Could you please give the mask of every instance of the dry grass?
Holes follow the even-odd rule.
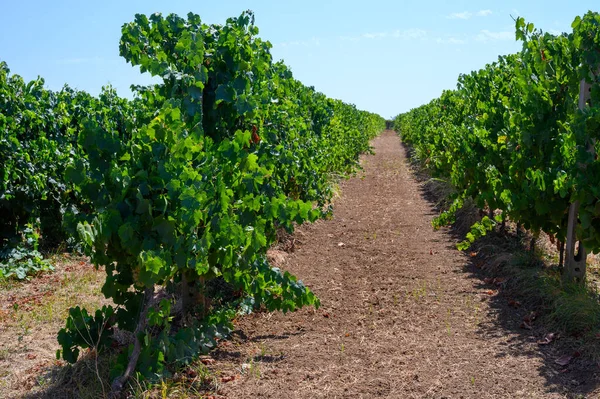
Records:
[[[105,276],[103,271],[96,271],[84,258],[57,257],[52,260],[57,270],[53,273],[44,274],[26,282],[18,282],[11,280],[5,280],[0,291],[0,397],[21,397],[28,393],[42,391],[60,377],[55,370],[62,367],[62,362],[56,360],[56,351],[59,347],[56,337],[58,332],[64,325],[70,307],[81,305],[91,310],[108,303],[99,292]],[[47,371],[54,367],[53,374]]]

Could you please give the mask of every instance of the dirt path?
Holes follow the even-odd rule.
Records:
[[[305,309],[293,314],[257,314],[244,318],[239,325],[242,336],[217,353],[217,366],[224,374],[231,373],[241,375],[233,381],[221,384],[220,393],[229,398],[368,398],[379,397],[402,398],[554,398],[571,397],[565,384],[556,384],[553,380],[558,373],[536,343],[536,337],[529,337],[516,326],[504,328],[498,319],[503,310],[492,305],[490,289],[464,271],[469,258],[455,249],[455,241],[448,232],[431,230],[430,223],[434,213],[430,204],[423,199],[420,184],[415,181],[408,167],[404,151],[395,133],[387,130],[373,142],[376,154],[364,158],[364,173],[343,183],[341,197],[335,203],[335,218],[299,229],[295,251],[287,256],[284,267],[299,276],[315,291],[322,301],[321,309]]]

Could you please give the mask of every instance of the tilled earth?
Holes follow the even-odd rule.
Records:
[[[306,308],[291,314],[256,314],[240,319],[234,341],[225,343],[214,356],[217,362],[210,367],[225,375],[219,384],[218,394],[230,398],[540,398],[598,397],[597,385],[588,374],[580,375],[555,363],[556,355],[550,346],[538,346],[536,332],[518,328],[523,316],[500,300],[494,300],[497,291],[468,272],[469,255],[455,250],[456,239],[447,231],[434,231],[429,223],[435,215],[432,205],[424,199],[422,185],[414,179],[397,135],[390,130],[373,141],[375,154],[363,158],[364,171],[341,184],[341,197],[335,201],[334,219],[299,228],[287,252],[277,251],[272,255],[276,262],[299,277],[320,297],[322,305],[318,310]]]

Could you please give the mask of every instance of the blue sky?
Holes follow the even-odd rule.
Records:
[[[569,31],[574,17],[590,10],[600,11],[597,1],[452,1],[327,1],[241,1],[237,0],[155,1],[18,1],[4,0],[0,14],[0,59],[7,62],[12,72],[30,80],[42,75],[48,88],[59,89],[66,83],[73,87],[97,94],[103,85],[111,83],[121,95],[130,96],[129,85],[149,82],[149,78],[127,64],[118,54],[121,24],[131,21],[136,13],[171,12],[184,15],[191,11],[199,14],[205,23],[223,23],[227,17],[239,15],[243,10],[253,9],[261,37],[274,45],[272,52],[275,59],[283,59],[301,81],[332,97],[356,104],[360,108],[391,117],[424,103],[440,95],[442,90],[454,88],[459,74],[480,68],[500,55],[518,51],[521,45],[514,41],[514,23],[511,16],[522,16],[543,30],[551,32]]]

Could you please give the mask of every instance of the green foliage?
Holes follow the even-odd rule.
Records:
[[[87,343],[79,338],[82,322],[97,332],[99,324],[135,333],[140,350],[136,371],[143,377],[153,379],[168,372],[168,366],[188,363],[196,355],[214,348],[218,339],[229,333],[236,313],[256,307],[287,312],[309,305],[319,306],[319,300],[299,279],[268,264],[266,250],[275,242],[279,228],[292,232],[296,224],[314,221],[329,214],[332,194],[332,176],[357,169],[359,154],[370,149],[369,141],[385,127],[384,119],[337,100],[332,100],[295,80],[286,65],[272,62],[269,43],[260,39],[250,11],[221,25],[205,25],[195,13],[183,18],[173,15],[136,15],[134,22],[123,25],[120,52],[129,63],[163,80],[158,84],[137,88],[137,98],[131,103],[113,101],[126,107],[123,119],[114,116],[115,104],[98,104],[95,113],[82,118],[73,150],[79,155],[61,163],[74,194],[89,210],[79,217],[78,234],[94,265],[105,268],[107,276],[102,291],[117,307],[104,310],[91,319],[84,310],[73,310],[65,328],[59,334],[63,358],[72,363]],[[210,290],[218,281],[227,284],[236,295],[232,301],[214,301]],[[112,374],[114,378],[122,374],[136,351],[134,345],[122,352]]]
[[[470,227],[470,232],[466,234],[466,239],[458,244],[457,245],[458,250],[465,250],[469,248],[473,242],[480,238],[485,236],[488,232],[492,230],[495,225],[494,221],[488,217],[484,216],[481,221],[477,222]]]
[[[114,309],[110,306],[105,306],[100,310],[96,310],[95,315],[91,317],[86,310],[78,306],[69,310],[69,316],[67,319],[66,328],[60,331],[58,335],[58,341],[62,348],[62,350],[57,351],[57,360],[61,357],[72,364],[77,360],[79,353],[79,348],[91,348],[101,352],[104,349],[110,344],[113,330],[112,331],[111,320],[114,314]]]
[[[468,75],[460,75],[457,90],[444,92],[440,98],[395,118],[395,128],[401,132],[403,139],[415,147],[417,156],[427,165],[434,175],[449,179],[456,189],[455,200],[470,198],[481,208],[499,209],[505,215],[534,231],[542,230],[564,241],[566,233],[567,213],[570,203],[578,199],[582,204],[578,234],[588,249],[596,252],[600,250],[600,208],[598,204],[600,167],[594,148],[599,131],[600,97],[598,78],[600,39],[600,16],[591,12],[573,22],[573,33],[557,35],[542,32],[519,17],[516,22],[516,37],[523,42],[522,51],[517,54],[501,57],[496,62]],[[582,78],[592,84],[592,102],[582,111],[578,110],[579,83]],[[475,224],[467,241],[460,244],[460,248],[467,248],[470,242],[492,228],[493,220]],[[433,222],[439,226],[450,219],[444,214],[441,221]]]
[[[40,272],[49,271],[54,269],[52,265],[47,261],[43,259],[42,255],[38,251],[38,235],[29,224],[23,229],[22,233],[25,239],[16,246],[5,246],[0,249],[0,279],[9,278],[15,278],[21,280],[26,279],[29,275],[33,275]]]
[[[11,75],[6,63],[2,62],[0,66],[0,160],[0,213],[2,220],[0,227],[0,263],[5,275],[14,275],[20,278],[46,268],[38,251],[38,239],[45,249],[54,248],[65,241],[74,230],[74,221],[90,212],[89,204],[79,195],[70,179],[63,174],[65,165],[75,162],[84,163],[76,144],[78,135],[83,127],[83,120],[90,118],[101,124],[115,127],[123,131],[128,120],[133,118],[128,100],[118,98],[112,89],[106,87],[98,98],[64,87],[59,93],[43,89],[44,80],[40,78],[27,83],[18,75]],[[20,271],[7,273],[7,269]]]

